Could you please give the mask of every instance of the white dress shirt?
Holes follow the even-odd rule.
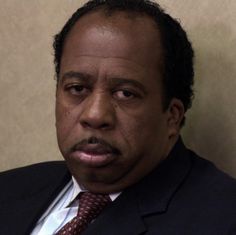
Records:
[[[63,189],[51,204],[49,207],[41,217],[38,221],[34,229],[31,234],[32,235],[52,235],[54,234],[61,229],[64,225],[75,217],[77,213],[79,204],[78,201],[74,200],[80,192],[86,191],[82,189],[81,188],[73,177],[72,178],[72,179]],[[111,194],[109,195],[112,201],[113,201],[121,194],[119,193],[114,193],[116,194]]]

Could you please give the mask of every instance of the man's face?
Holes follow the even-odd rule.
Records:
[[[162,68],[162,50],[159,33],[153,21],[146,16],[139,16],[131,19],[124,13],[118,12],[109,17],[100,12],[94,12],[82,17],[74,26],[68,36],[65,43],[61,63],[61,68],[56,97],[56,124],[59,147],[71,172],[81,186],[95,192],[112,192],[119,191],[136,182],[150,172],[162,160],[167,156],[178,135],[179,122],[182,117],[178,107],[182,107],[178,100],[172,100],[169,109],[163,112],[163,93],[161,72]]]

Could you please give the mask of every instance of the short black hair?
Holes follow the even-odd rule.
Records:
[[[135,13],[145,14],[152,18],[156,23],[161,35],[161,41],[163,48],[163,57],[164,61],[163,76],[164,98],[164,109],[167,109],[172,98],[176,98],[182,101],[186,112],[191,107],[193,95],[193,88],[192,90],[194,73],[193,64],[193,60],[194,54],[191,43],[188,39],[186,32],[183,29],[178,21],[166,13],[157,3],[147,0],[91,0],[76,11],[63,27],[60,33],[56,35],[53,44],[55,56],[54,59],[56,75],[59,79],[61,57],[62,57],[64,43],[68,34],[77,21],[85,14],[101,9],[108,10],[110,14],[116,11],[134,12]],[[153,49],[155,51],[155,44]]]

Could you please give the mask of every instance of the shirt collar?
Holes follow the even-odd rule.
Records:
[[[77,182],[75,178],[72,175],[72,191],[73,191],[70,203],[74,201],[72,200],[76,200],[75,199],[80,192],[86,192],[87,190],[82,188]],[[116,193],[109,194],[110,199],[113,201],[122,193],[120,192]]]

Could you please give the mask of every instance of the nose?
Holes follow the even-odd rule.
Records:
[[[91,94],[90,97],[87,97],[86,100],[83,105],[83,109],[80,115],[80,123],[84,128],[93,129],[109,130],[113,128],[115,123],[115,112],[111,99],[108,95],[100,93],[101,94]]]

